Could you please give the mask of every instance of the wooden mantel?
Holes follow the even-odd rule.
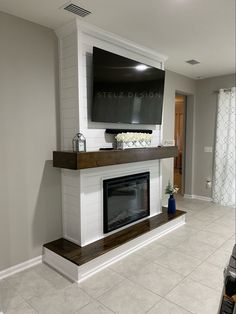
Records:
[[[80,152],[82,153],[67,151],[53,151],[53,166],[55,167],[75,170],[91,168],[129,163],[143,161],[175,157],[178,155],[178,151],[177,146],[167,146],[165,147],[137,148],[133,149],[119,150],[107,150],[87,152]]]

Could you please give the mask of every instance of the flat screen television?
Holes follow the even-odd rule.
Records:
[[[161,124],[162,120],[163,95],[164,91],[165,71],[156,68],[98,48],[93,46],[93,93],[92,112],[91,121],[102,122],[136,124],[153,124],[151,125]]]

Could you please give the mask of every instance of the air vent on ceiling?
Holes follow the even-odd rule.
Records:
[[[77,15],[81,17],[84,17],[90,14],[91,14],[91,12],[87,10],[72,3],[70,3],[70,4],[64,7],[64,9]]]
[[[201,63],[199,61],[192,59],[185,62],[191,65],[195,65]]]

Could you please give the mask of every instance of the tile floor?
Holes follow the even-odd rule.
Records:
[[[44,264],[37,266],[8,278],[0,281],[0,303],[5,314],[33,314],[38,313],[47,314],[109,314],[113,313],[122,314],[185,314],[189,313],[204,314],[217,314],[223,282],[223,269],[227,263],[235,241],[235,209],[216,205],[212,203],[195,200],[188,200],[180,197],[176,200],[179,209],[187,210],[186,225],[167,235],[118,262],[114,264],[78,285],[69,281]]]

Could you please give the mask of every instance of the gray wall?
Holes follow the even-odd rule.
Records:
[[[57,97],[58,91],[57,74],[57,40],[53,31],[33,23],[0,12],[0,144],[0,270],[4,269],[42,254],[42,243],[61,237],[61,205],[60,182],[60,171],[52,167],[52,151],[57,148]]]
[[[197,81],[167,70],[166,73],[166,79],[164,99],[163,124],[163,141],[174,139],[174,126],[175,104],[175,92],[182,94],[187,95],[187,104],[186,113],[187,117],[186,124],[186,142],[185,153],[186,157],[185,164],[185,194],[207,197],[211,197],[211,189],[206,189],[206,181],[208,178],[212,179],[213,159],[213,153],[208,153],[204,152],[204,146],[210,146],[214,149],[215,123],[216,117],[217,95],[215,92],[221,88],[227,88],[235,86],[235,74],[211,78]],[[173,182],[173,159],[167,159],[162,161],[162,174],[163,178],[162,185],[164,204],[168,198],[163,193],[169,179]]]
[[[222,88],[229,88],[235,86],[235,75],[231,74],[233,75],[228,75],[201,80],[197,81],[197,103],[195,117],[196,128],[195,129],[195,151],[196,153],[194,165],[194,189],[193,194],[207,197],[211,197],[211,189],[206,189],[206,179],[208,178],[212,179],[213,159],[213,153],[208,153],[204,152],[204,146],[210,146],[214,148],[215,126],[216,117],[217,101],[218,94],[214,92]]]
[[[163,120],[163,142],[166,140],[173,140],[174,138],[175,105],[175,96],[176,92],[182,94],[187,95],[187,117],[188,123],[186,127],[186,139],[187,143],[186,148],[187,148],[186,155],[186,167],[188,170],[185,177],[186,187],[188,194],[190,194],[192,189],[192,182],[193,180],[192,175],[193,153],[194,131],[194,112],[196,96],[196,81],[192,79],[176,73],[167,70],[166,73],[165,90],[164,97]],[[168,197],[164,193],[164,191],[169,179],[173,183],[173,158],[169,159],[162,160],[162,186],[163,198],[165,204]]]

